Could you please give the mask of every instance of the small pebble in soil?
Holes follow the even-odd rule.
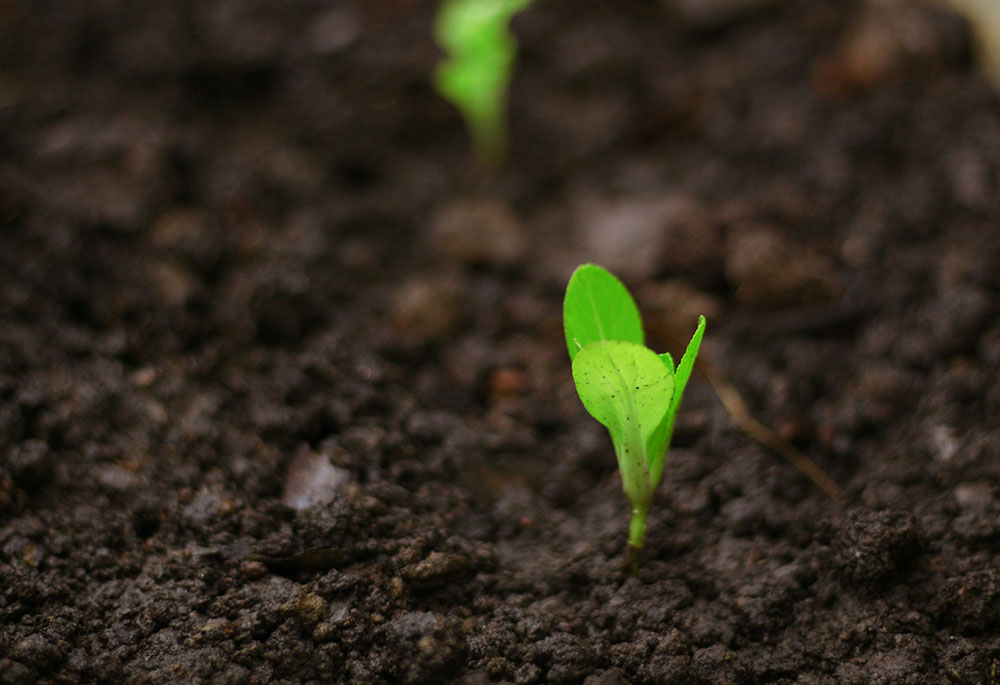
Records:
[[[404,596],[406,591],[404,582],[402,578],[398,576],[394,576],[390,581],[389,586],[389,590],[392,597],[396,599],[400,599]]]
[[[288,467],[282,500],[289,507],[298,510],[329,503],[336,499],[343,486],[350,480],[350,473],[345,469],[333,465],[325,454],[315,453],[303,448],[298,452]]]
[[[267,574],[267,568],[265,564],[260,561],[252,560],[248,560],[242,564],[241,569],[244,575],[248,578],[253,580],[261,578]]]
[[[309,626],[314,626],[323,620],[328,615],[328,606],[325,600],[317,594],[310,592],[300,592],[286,609],[288,614],[296,618],[303,624]]]
[[[941,424],[938,424],[928,427],[928,437],[933,450],[932,454],[939,462],[946,463],[951,462],[959,452],[961,445],[960,441],[956,438],[954,430],[949,426]]]
[[[446,277],[428,275],[415,277],[401,284],[395,292],[392,299],[392,319],[397,330],[408,339],[416,343],[423,343],[446,338],[456,332],[464,316],[464,305],[461,291],[456,282]]]
[[[311,27],[306,39],[306,44],[311,51],[323,55],[332,55],[342,52],[358,39],[362,34],[363,27],[361,18],[356,8],[347,6],[335,6],[325,11],[317,17]]]
[[[408,565],[402,568],[400,574],[411,588],[421,590],[430,589],[442,586],[469,573],[472,568],[472,563],[467,557],[449,553],[433,551],[425,559]]]
[[[314,629],[312,633],[312,638],[314,642],[321,644],[329,642],[335,638],[337,631],[328,623],[319,623]]]
[[[588,197],[579,201],[576,211],[580,242],[583,248],[582,261],[592,261],[626,278],[643,279],[650,277],[659,266],[658,259],[664,248],[664,228],[677,208],[677,202],[672,198],[624,198],[595,201]]]
[[[864,3],[864,10],[844,34],[840,44],[829,57],[819,62],[813,74],[814,83],[819,90],[829,95],[838,95],[875,86],[917,62],[933,59],[938,62],[959,60],[967,50],[965,30],[959,21],[947,20],[939,9],[906,0],[882,0]]]
[[[185,305],[200,288],[200,284],[197,278],[181,263],[173,260],[161,259],[159,260],[151,260],[148,265],[146,276],[151,285],[167,304],[177,307]]]
[[[748,226],[734,229],[728,238],[725,266],[726,277],[736,292],[737,298],[756,309],[774,311],[793,307],[828,303],[837,299],[842,291],[840,279],[832,263],[825,257],[795,245],[775,230],[760,226]]]
[[[496,200],[471,197],[452,201],[437,210],[432,219],[428,239],[431,249],[444,259],[463,265],[482,265],[492,267],[505,267],[519,264],[527,247],[523,228],[520,221],[508,206]]]
[[[184,207],[174,207],[164,212],[155,219],[150,230],[150,234],[153,245],[162,250],[174,252],[196,264],[212,262],[218,255],[218,241],[215,237],[222,232],[216,222],[208,212]]]
[[[962,483],[954,488],[954,496],[959,505],[964,509],[986,513],[996,500],[995,493],[995,487],[992,483],[984,481]]]
[[[110,492],[117,493],[133,492],[137,490],[142,480],[137,474],[122,466],[114,464],[108,464],[99,469],[97,473],[97,480],[101,487]]]
[[[523,394],[526,388],[527,380],[524,374],[521,370],[511,367],[499,367],[490,372],[488,383],[489,393],[491,404]]]

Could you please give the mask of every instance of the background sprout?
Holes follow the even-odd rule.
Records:
[[[517,41],[508,28],[511,18],[530,4],[531,0],[444,0],[436,17],[434,28],[435,40],[448,57],[436,69],[433,85],[443,97],[453,103],[464,117],[477,154],[486,164],[494,165],[503,160],[507,153],[506,110],[507,92],[516,59]]]
[[[669,354],[657,354],[645,346],[640,315],[630,294],[617,278],[597,265],[586,264],[577,268],[568,283],[564,301],[564,328],[577,392],[586,410],[608,429],[615,451],[624,490],[632,505],[632,512],[626,557],[633,574],[637,573],[639,557],[646,533],[646,520],[654,492],[661,478],[680,402],[699,350],[705,327],[705,318],[701,316],[696,330],[677,368]]]

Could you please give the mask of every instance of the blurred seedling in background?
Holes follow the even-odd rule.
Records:
[[[530,4],[531,0],[444,0],[435,19],[434,30],[435,40],[448,57],[437,66],[433,85],[443,97],[453,103],[464,117],[477,155],[486,165],[495,166],[505,159],[508,144],[506,114],[507,94],[516,60],[517,43],[508,26],[512,17]]]
[[[705,327],[705,317],[700,315],[696,331],[677,366],[669,354],[658,354],[646,347],[640,315],[633,299],[624,285],[611,273],[594,264],[583,264],[575,270],[567,286],[564,302],[564,328],[576,389],[584,406],[590,414],[608,429],[615,451],[624,490],[632,505],[632,509],[626,557],[632,573],[636,574],[647,527],[646,520],[655,490],[661,478],[675,423],[677,411],[699,350]]]

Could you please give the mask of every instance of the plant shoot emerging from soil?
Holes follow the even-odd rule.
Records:
[[[583,405],[591,415],[607,428],[613,442],[624,490],[633,506],[626,557],[633,573],[637,573],[639,557],[646,533],[646,520],[654,492],[661,478],[682,395],[693,369],[705,328],[705,317],[700,315],[696,330],[677,367],[669,354],[657,354],[645,346],[640,314],[626,287],[611,273],[594,264],[583,264],[576,269],[567,286],[564,302],[564,329],[576,388]]]
[[[464,117],[476,151],[481,160],[490,165],[498,164],[507,154],[507,139],[505,113],[508,88],[516,59],[517,43],[508,26],[512,17],[530,4],[531,0],[444,0],[435,19],[434,32],[436,42],[448,56],[437,68],[434,77],[434,84],[439,93],[457,107]]]

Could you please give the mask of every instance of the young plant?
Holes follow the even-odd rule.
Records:
[[[608,429],[615,451],[624,490],[632,505],[632,511],[626,557],[633,573],[637,572],[640,552],[644,542],[647,516],[655,490],[661,478],[675,423],[677,411],[696,359],[705,329],[705,317],[700,315],[696,330],[677,367],[669,354],[657,354],[645,346],[641,318],[633,299],[623,284],[609,272],[595,264],[583,264],[576,269],[567,286],[564,302],[564,328],[576,389],[584,406],[590,414]]]
[[[436,42],[448,56],[437,68],[434,79],[434,86],[442,96],[453,103],[463,115],[479,159],[493,166],[503,160],[507,151],[507,140],[505,115],[507,92],[516,59],[517,41],[508,28],[511,18],[530,4],[531,0],[444,0],[435,19],[434,32]]]

